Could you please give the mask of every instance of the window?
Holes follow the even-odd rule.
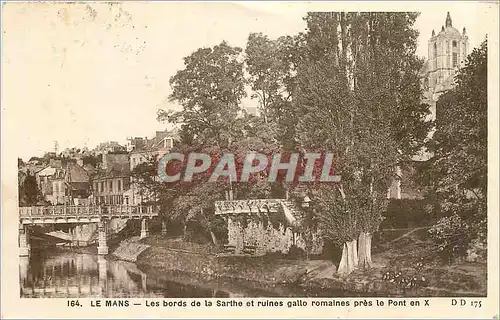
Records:
[[[112,192],[113,190],[113,185],[112,180],[108,182],[109,190],[107,191]]]
[[[447,40],[446,45],[446,53],[449,54],[449,43]]]
[[[457,47],[457,42],[455,41],[452,42],[452,47],[455,48]]]
[[[101,188],[100,192],[104,192],[104,181],[101,181]]]
[[[98,192],[98,182],[94,182],[94,192]]]
[[[117,191],[120,192],[121,192],[122,188],[122,181],[123,180],[119,179],[117,181]]]
[[[437,43],[434,43],[434,69],[438,68],[437,67]]]
[[[453,67],[457,67],[458,65],[458,53],[454,52],[453,55],[452,60],[453,58]]]

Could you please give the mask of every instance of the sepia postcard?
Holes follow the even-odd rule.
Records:
[[[206,2],[185,1],[61,2],[3,2],[2,7],[1,128],[2,208],[1,318],[193,318],[444,318],[499,319],[498,89],[499,1],[391,2]]]

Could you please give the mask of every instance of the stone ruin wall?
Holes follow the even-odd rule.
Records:
[[[281,222],[277,229],[273,227],[270,222],[265,229],[262,221],[249,221],[245,229],[240,222],[230,218],[228,220],[228,244],[235,246],[235,252],[240,254],[245,246],[256,246],[255,255],[263,255],[272,252],[280,252],[284,254],[288,253],[293,244],[294,236],[292,229],[289,227],[285,228]],[[321,254],[323,246],[323,242],[318,234],[313,234],[312,242],[312,246],[309,251],[310,254]],[[306,243],[302,234],[296,233],[295,238],[296,246],[306,252]]]

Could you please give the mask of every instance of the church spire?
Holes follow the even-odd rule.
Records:
[[[450,12],[447,12],[446,22],[445,23],[446,27],[452,27],[452,20],[450,14]]]

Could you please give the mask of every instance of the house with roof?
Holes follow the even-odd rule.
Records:
[[[83,167],[76,163],[69,161],[64,163],[60,160],[51,159],[48,166],[40,170],[35,174],[38,185],[45,200],[55,205],[60,205],[64,204],[69,205],[74,205],[75,203],[74,199],[86,199],[90,194],[90,175]]]
[[[52,202],[53,191],[53,187],[52,178],[56,176],[56,172],[58,172],[58,170],[62,170],[63,165],[62,160],[50,159],[48,164],[39,170],[35,171],[35,177],[39,188],[45,200]]]
[[[157,157],[169,152],[173,148],[176,135],[177,134],[173,131],[164,130],[166,131],[156,131],[155,136],[151,139],[145,139],[137,138],[130,139],[130,144],[129,149],[131,149],[130,154],[130,167],[132,171],[136,166],[142,163],[149,161],[153,157]]]
[[[165,130],[163,131],[156,131],[155,136],[151,139],[133,138],[129,138],[130,144],[129,149],[131,149],[130,154],[130,170],[132,173],[134,169],[141,164],[156,159],[169,152],[173,148],[177,133],[174,131]],[[150,200],[152,196],[148,190],[141,188],[137,182],[131,177],[130,185],[131,185],[130,189],[126,195],[132,205],[138,204]]]
[[[108,153],[103,155],[103,159],[101,167],[97,169],[96,173],[92,176],[92,196],[94,204],[102,205],[132,204],[125,196],[126,192],[130,189],[130,173],[129,154],[114,154]]]

